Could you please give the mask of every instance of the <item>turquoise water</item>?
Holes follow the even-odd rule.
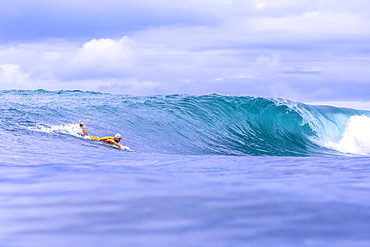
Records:
[[[168,95],[138,97],[75,91],[0,91],[0,133],[4,140],[0,144],[0,205],[1,213],[0,246],[368,246],[370,242],[369,155],[370,151],[369,112],[325,106],[314,106],[281,99],[211,95],[200,96]],[[83,138],[77,120],[83,121],[90,134],[100,137],[120,133],[123,137],[122,143],[135,151],[129,152],[120,150]]]

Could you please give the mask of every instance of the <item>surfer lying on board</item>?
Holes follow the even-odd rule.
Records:
[[[81,128],[82,132],[84,136],[85,137],[95,141],[100,141],[105,143],[108,144],[116,146],[121,149],[124,150],[131,150],[127,147],[123,146],[120,144],[118,143],[120,142],[122,138],[120,134],[117,134],[113,137],[109,136],[101,138],[90,136],[88,134],[82,122],[80,121],[78,121],[78,123]]]

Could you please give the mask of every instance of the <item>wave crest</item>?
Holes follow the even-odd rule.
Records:
[[[42,90],[34,91],[0,91],[1,114],[0,127],[2,131],[23,131],[25,137],[39,134],[60,134],[61,141],[66,136],[80,136],[77,120],[83,120],[90,134],[97,136],[104,136],[119,132],[123,135],[124,144],[132,147],[139,152],[154,152],[175,154],[228,155],[252,155],[297,156],[330,155],[341,153],[370,154],[370,135],[366,127],[370,125],[369,112],[328,106],[314,106],[288,100],[257,97],[212,95],[197,96],[181,95],[165,95],[138,97],[77,91],[62,91],[54,92]]]

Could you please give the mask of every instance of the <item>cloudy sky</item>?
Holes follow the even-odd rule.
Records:
[[[141,95],[178,93],[185,94],[217,94],[279,97],[308,102],[351,101],[370,101],[370,1],[364,0],[183,0],[67,0],[61,1],[39,0],[0,0],[0,90],[15,89],[36,89],[41,88],[50,90],[73,89]]]

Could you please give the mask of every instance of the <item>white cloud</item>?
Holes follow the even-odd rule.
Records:
[[[9,87],[18,89],[23,87],[27,85],[28,83],[29,74],[25,73],[20,70],[20,66],[16,64],[2,64],[4,65],[0,65],[0,89],[8,89]]]
[[[65,21],[65,27],[76,25],[81,32],[89,32],[88,38],[76,35],[77,39],[68,39],[76,34],[65,29],[61,34],[66,34],[65,39],[55,40],[44,39],[40,42],[11,43],[0,46],[1,81],[0,87],[4,89],[14,87],[56,89],[76,89],[138,94],[183,93],[201,94],[206,93],[241,94],[284,97],[297,99],[310,97],[318,100],[327,96],[341,98],[349,90],[339,89],[344,85],[352,83],[351,93],[355,94],[357,88],[362,91],[370,77],[368,53],[368,41],[370,34],[370,3],[364,0],[342,1],[316,0],[231,0],[201,1],[189,0],[178,2],[168,0],[158,1],[131,0],[123,2],[112,0],[107,2],[79,0],[48,3],[39,1],[37,6],[58,7],[61,13],[55,17],[42,15],[53,21]],[[80,12],[77,7],[86,5],[85,12]],[[363,98],[367,96],[356,94]]]
[[[85,43],[82,47],[72,58],[66,68],[61,70],[63,73],[72,74],[76,74],[80,77],[85,78],[103,77],[122,76],[128,73],[127,71],[131,70],[136,60],[134,42],[126,36],[119,40],[114,40],[109,38],[96,40],[94,39]]]
[[[250,20],[250,25],[253,31],[260,32],[271,33],[281,39],[287,41],[287,37],[298,39],[312,40],[313,39],[329,40],[338,39],[352,39],[358,37],[353,37],[353,35],[364,36],[370,37],[370,20],[363,16],[351,13],[328,13],[315,11],[313,12],[307,12],[300,15],[296,15],[280,17],[257,17]]]

